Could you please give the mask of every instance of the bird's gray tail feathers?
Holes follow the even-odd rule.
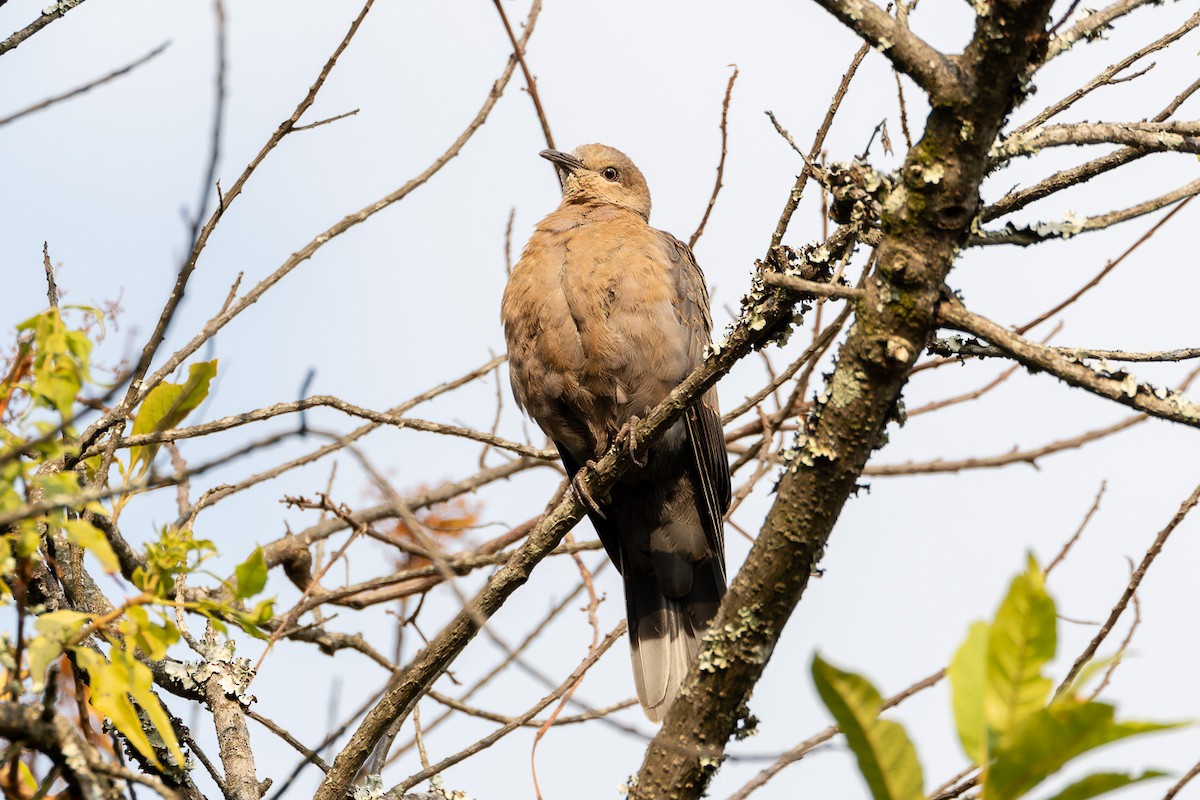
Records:
[[[687,597],[672,598],[664,595],[652,573],[625,574],[625,590],[633,671],[638,698],[645,713],[652,722],[661,722],[676,697],[699,648],[699,642],[716,611],[724,591],[724,580],[713,571],[711,578],[703,567],[697,570],[698,584]]]

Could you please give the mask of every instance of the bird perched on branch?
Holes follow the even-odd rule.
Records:
[[[604,499],[581,498],[609,556],[623,577],[635,682],[642,707],[651,720],[660,722],[673,700],[726,589],[722,520],[730,501],[730,477],[715,389],[709,390],[663,437],[641,449],[630,432],[638,417],[653,408],[699,364],[710,341],[711,319],[704,277],[687,245],[648,224],[651,202],[645,178],[626,155],[610,147],[591,143],[568,153],[546,149],[539,154],[556,165],[562,188],[562,204],[538,224],[511,276],[502,303],[511,381],[516,400],[554,442],[569,474],[575,475],[617,442],[628,445],[641,468],[629,472]]]

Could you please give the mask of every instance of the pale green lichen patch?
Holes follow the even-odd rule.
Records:
[[[379,800],[383,797],[384,791],[383,781],[380,774],[375,773],[365,776],[359,785],[353,788],[352,795],[353,800]]]
[[[179,662],[167,661],[163,668],[169,676],[176,680],[187,690],[196,690],[215,679],[218,685],[226,695],[235,698],[244,706],[248,706],[257,700],[247,691],[255,673],[248,658],[234,658],[236,644],[232,639],[221,643],[202,641],[199,646],[204,660],[200,662]]]
[[[1084,231],[1088,218],[1077,214],[1073,211],[1069,211],[1061,221],[1052,223],[1043,223],[1033,228],[1039,236],[1046,238],[1061,238],[1066,239]]]
[[[906,189],[902,183],[899,183],[892,191],[888,192],[884,200],[882,207],[883,212],[892,217],[898,217],[907,207],[908,194]]]
[[[804,442],[798,445],[795,458],[792,467],[794,469],[801,465],[813,468],[819,460],[832,461],[838,459],[838,452],[832,448],[821,444],[816,439],[809,437],[805,437]]]
[[[1015,134],[994,145],[990,150],[988,156],[990,160],[997,161],[1005,160],[1028,151],[1030,138],[1027,134]]]
[[[1158,134],[1158,138],[1161,144],[1168,149],[1175,150],[1181,149],[1185,143],[1185,138],[1181,135],[1168,132],[1162,132]]]
[[[835,408],[843,408],[861,401],[862,397],[862,385],[866,376],[859,372],[843,369],[834,370],[829,387],[829,404]]]
[[[65,14],[68,11],[81,3],[84,0],[60,0],[53,5],[42,10],[43,15]]]
[[[727,668],[732,660],[731,646],[748,633],[762,627],[763,621],[752,608],[742,608],[737,611],[737,619],[716,630],[708,630],[703,639],[705,645],[701,650],[698,662],[700,670],[713,673]],[[757,655],[757,651],[749,654],[750,660],[755,661]]]
[[[939,162],[927,167],[922,167],[918,165],[914,165],[913,172],[927,184],[940,184],[945,176],[945,170],[944,165]]]

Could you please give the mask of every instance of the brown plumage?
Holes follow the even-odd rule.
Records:
[[[644,177],[626,155],[608,146],[583,145],[570,154],[549,150],[540,154],[557,166],[563,190],[562,204],[537,226],[509,280],[501,307],[515,399],[555,443],[567,470],[573,474],[612,445],[628,421],[656,406],[700,361],[711,334],[709,303],[702,273],[687,245],[648,224],[650,197]],[[730,478],[715,390],[710,390],[657,443],[634,453],[646,466],[629,474],[588,513],[611,560],[623,576],[635,680],[639,699],[649,718],[660,722],[673,700],[726,588],[722,520],[730,499]]]

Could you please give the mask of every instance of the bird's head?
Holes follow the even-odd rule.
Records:
[[[553,163],[558,172],[565,202],[580,202],[597,201],[631,209],[648,220],[651,206],[650,194],[644,177],[641,172],[625,154],[613,148],[599,144],[585,144],[570,153],[550,149],[541,151],[540,155]]]

